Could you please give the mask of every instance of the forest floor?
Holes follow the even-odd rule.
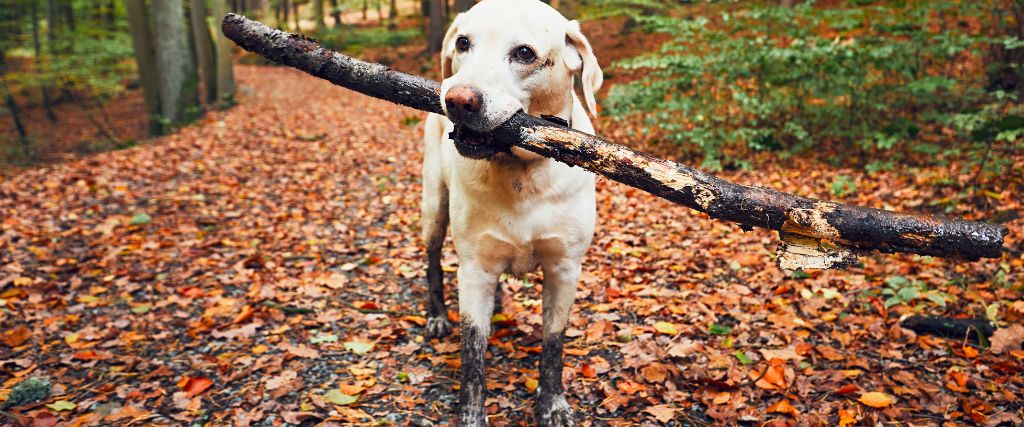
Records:
[[[21,171],[0,184],[0,400],[28,377],[50,380],[51,396],[38,403],[8,408],[1,424],[19,416],[28,425],[444,425],[457,407],[459,336],[423,339],[426,286],[419,228],[421,113],[365,97],[283,67],[238,66],[240,105],[145,145]],[[956,205],[955,214],[977,219],[1003,218],[1009,228],[1008,246],[1019,251],[1000,260],[962,262],[915,256],[870,254],[851,270],[792,274],[777,269],[772,258],[778,238],[764,230],[746,231],[604,179],[598,179],[598,230],[586,261],[567,336],[565,384],[583,426],[748,424],[753,425],[875,425],[879,423],[1017,425],[1024,421],[1024,329],[1024,258],[1019,253],[1024,241],[1020,182],[982,197],[989,202]],[[956,190],[934,183],[956,174],[953,167],[906,168],[871,175],[810,160],[760,161],[757,171],[727,171],[722,178],[832,200],[832,182],[841,175],[854,177],[856,188],[839,201],[909,212],[935,212],[935,201],[955,199]],[[504,313],[495,316],[487,369],[491,426],[531,425],[540,335],[539,274],[505,279]],[[917,312],[954,317],[992,317],[1004,326],[988,348],[969,341],[919,335],[899,326],[900,317]],[[452,317],[456,316],[453,278],[458,261],[448,241],[444,261]],[[901,290],[905,300],[886,309],[882,289]],[[615,140],[628,141],[625,129],[609,124],[600,130]]]

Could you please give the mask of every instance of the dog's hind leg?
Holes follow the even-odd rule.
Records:
[[[543,297],[543,342],[540,368],[539,395],[535,405],[535,415],[538,425],[544,427],[560,427],[575,426],[574,414],[563,393],[562,377],[564,332],[576,293],[577,280],[581,272],[580,262],[563,261],[544,266]]]
[[[427,309],[428,319],[425,334],[430,337],[443,337],[451,333],[452,327],[447,316],[441,259],[443,244],[449,221],[449,193],[442,176],[439,151],[428,148],[425,153],[423,169],[422,229],[427,258],[427,278],[428,288]]]

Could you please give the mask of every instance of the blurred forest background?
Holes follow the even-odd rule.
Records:
[[[870,171],[888,170],[903,164],[957,164],[976,186],[993,177],[1009,177],[1012,156],[1020,155],[1024,121],[1020,100],[1024,95],[1024,2],[1017,0],[954,1],[850,1],[706,2],[635,0],[555,0],[555,6],[568,16],[592,23],[612,22],[616,25],[588,25],[610,78],[603,110],[635,141],[657,146],[659,153],[694,161],[709,169],[750,168],[763,152],[775,159],[798,155],[820,155],[833,165],[852,164]],[[332,48],[370,57],[414,73],[431,74],[444,28],[453,15],[473,5],[473,0],[169,0],[165,1],[5,0],[0,17],[0,66],[4,119],[0,127],[0,161],[9,166],[134,145],[147,136],[164,134],[213,110],[232,106],[236,89],[231,68],[237,49],[219,34],[219,16],[233,10],[315,38]],[[260,58],[241,58],[242,62],[261,62]],[[837,194],[851,183],[839,182]]]

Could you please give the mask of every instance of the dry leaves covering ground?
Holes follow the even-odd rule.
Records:
[[[238,67],[242,96],[240,106],[141,147],[91,156],[80,161],[29,170],[0,183],[0,398],[27,377],[47,378],[53,386],[48,400],[7,410],[30,425],[226,425],[243,426],[391,424],[447,425],[455,405],[459,364],[457,336],[424,341],[425,270],[418,234],[420,113],[363,97],[285,68]],[[568,333],[565,382],[583,425],[695,425],[733,423],[752,425],[873,425],[880,423],[1013,425],[1022,423],[1024,353],[1012,341],[999,354],[963,340],[917,335],[900,327],[897,320],[916,306],[950,316],[992,315],[1003,322],[1020,323],[1024,317],[1020,255],[973,264],[910,256],[869,256],[854,270],[791,276],[773,266],[774,235],[761,231],[747,232],[603,179],[599,185],[599,224]],[[539,350],[540,297],[538,276],[505,280],[506,296],[488,352],[491,425],[529,425]],[[926,184],[949,171],[936,169],[867,176],[857,171],[833,171],[820,164],[793,162],[752,172],[727,172],[728,178],[826,198],[832,178],[840,172],[857,176],[858,190],[847,202],[912,211],[928,210],[928,201],[945,196]],[[942,291],[945,310],[923,297],[888,309],[873,294],[896,274]],[[1002,209],[1021,210],[1019,191],[991,195]],[[1020,249],[1024,220],[1010,221],[1010,244]],[[444,262],[450,281],[458,261],[448,245]],[[609,135],[625,141],[620,130],[608,129]]]

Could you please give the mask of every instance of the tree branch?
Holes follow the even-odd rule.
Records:
[[[854,251],[878,250],[974,260],[1001,257],[1005,227],[979,222],[902,214],[883,210],[852,206],[797,196],[766,188],[738,185],[687,166],[656,158],[618,144],[519,112],[489,134],[480,134],[461,127],[452,135],[461,153],[469,157],[484,158],[507,150],[513,145],[568,164],[580,167],[678,204],[706,213],[712,218],[738,223],[744,229],[760,227],[778,231],[786,243],[781,246],[780,265],[788,269],[811,268],[842,268],[856,261]],[[363,94],[428,112],[443,114],[440,103],[440,85],[434,81],[388,69],[383,65],[365,62],[324,48],[304,36],[286,33],[235,14],[225,16],[222,29],[225,35],[245,49]]]

